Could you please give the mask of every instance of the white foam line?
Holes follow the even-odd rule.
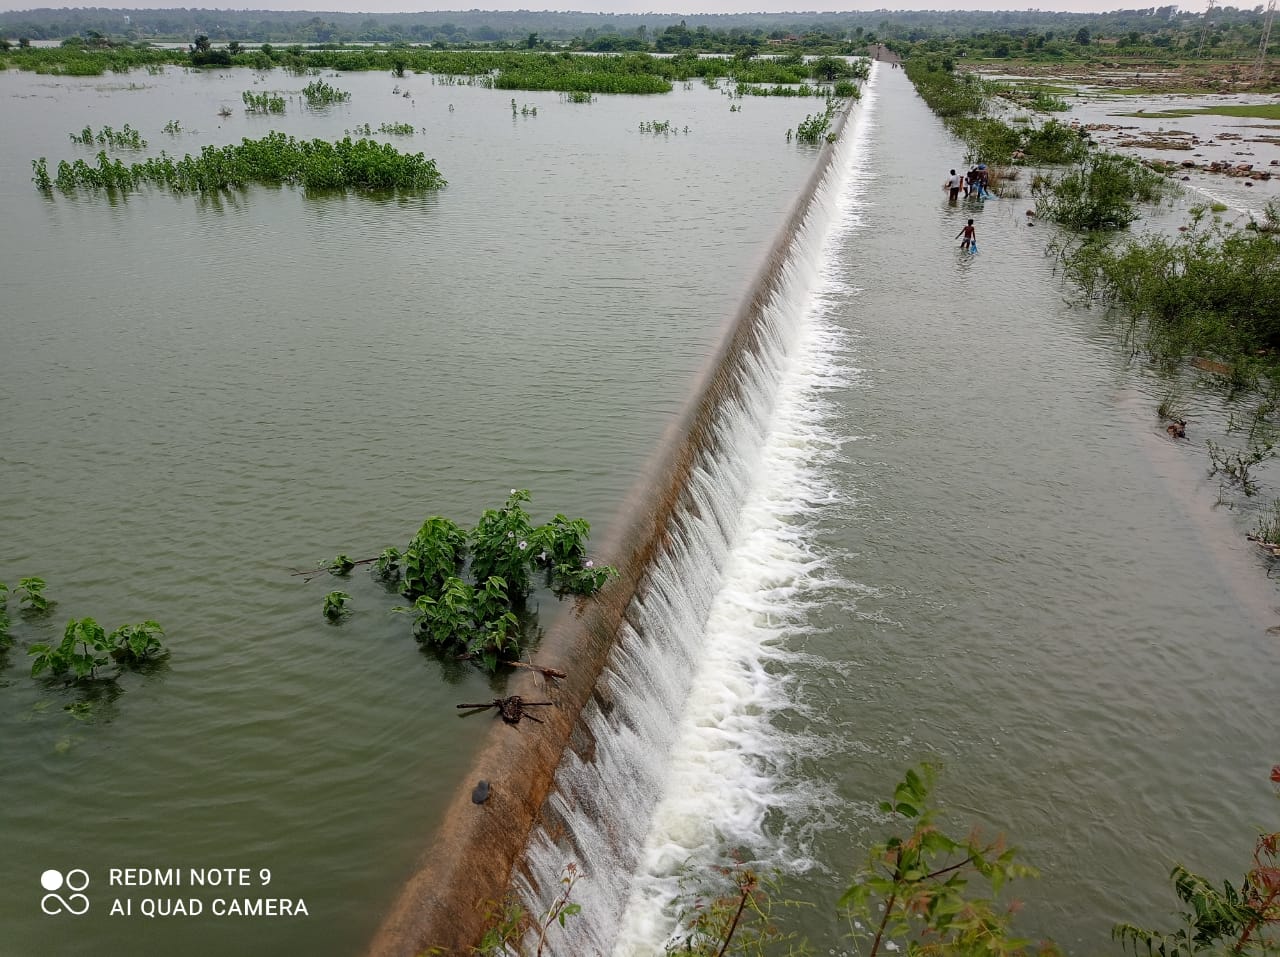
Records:
[[[837,500],[837,490],[824,478],[822,466],[838,455],[843,440],[829,431],[823,392],[846,384],[853,373],[841,332],[828,317],[828,308],[854,291],[832,262],[831,248],[860,224],[858,208],[865,189],[867,166],[875,89],[874,78],[865,85],[858,126],[836,190],[834,214],[818,256],[816,281],[793,291],[809,300],[795,341],[785,355],[777,400],[755,471],[756,483],[747,489],[737,519],[737,535],[724,564],[722,585],[710,608],[704,641],[670,757],[663,795],[657,805],[613,951],[615,957],[647,957],[660,952],[675,930],[672,911],[684,872],[709,874],[734,849],[742,849],[782,871],[808,868],[804,827],[790,834],[770,834],[765,824],[773,811],[794,822],[820,820],[822,795],[812,793],[789,772],[798,754],[821,751],[820,744],[780,732],[771,719],[798,706],[789,693],[787,640],[802,631],[802,614],[842,584],[834,578],[824,557],[809,544],[824,504]]]

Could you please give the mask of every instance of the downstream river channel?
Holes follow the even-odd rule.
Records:
[[[359,569],[345,582],[292,575],[342,551],[361,558],[407,541],[427,514],[470,523],[514,488],[531,488],[533,518],[581,514],[602,543],[756,273],[816,158],[786,138],[812,104],[778,97],[733,101],[699,83],[660,97],[606,97],[578,106],[545,94],[507,92],[362,73],[330,78],[352,101],[312,113],[296,99],[305,77],[172,71],[87,80],[0,73],[0,182],[6,227],[0,246],[0,581],[39,574],[58,604],[47,619],[24,618],[10,599],[15,644],[0,660],[0,955],[356,954],[408,875],[492,718],[458,718],[454,704],[492,698],[498,689],[473,668],[420,653],[391,598]],[[1153,414],[1165,386],[1130,363],[1103,317],[1069,304],[1025,198],[949,208],[938,185],[965,154],[897,72],[878,65],[846,128],[837,170],[821,193],[831,226],[810,262],[797,350],[785,365],[753,484],[733,506],[734,547],[706,584],[718,590],[625,918],[609,931],[616,954],[661,954],[682,865],[720,862],[735,848],[785,876],[785,896],[814,901],[802,928],[826,953],[849,953],[833,903],[887,824],[875,807],[912,763],[938,761],[948,822],[1006,832],[1044,876],[1020,888],[1022,929],[1084,955],[1113,952],[1108,927],[1119,919],[1169,923],[1168,871],[1175,859],[1217,878],[1241,874],[1257,831],[1276,819],[1267,772],[1277,757],[1267,716],[1278,670],[1273,587],[1204,476],[1203,443],[1173,446]],[[419,131],[395,144],[436,159],[449,186],[411,199],[327,198],[255,187],[233,197],[40,195],[29,182],[31,159],[92,158],[68,133],[129,123],[171,154],[278,130],[331,139],[362,123],[412,122]],[[92,700],[29,678],[25,647],[85,615],[108,625],[158,619],[173,650],[167,665]],[[250,868],[252,887],[149,894],[206,901],[200,917],[110,915],[113,898],[148,894],[109,886],[110,869]],[[82,868],[93,880],[85,916],[42,914],[40,875]],[[216,917],[207,905],[215,896],[304,899],[307,917]],[[246,116],[239,95],[246,89],[291,95],[284,117]],[[336,628],[319,611],[325,591],[349,590],[354,614]],[[610,861],[582,861],[585,922]],[[962,256],[951,237],[973,216],[980,252]],[[655,119],[690,132],[655,136],[639,126]],[[543,627],[565,610],[544,598]]]

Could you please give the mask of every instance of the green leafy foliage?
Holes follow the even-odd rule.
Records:
[[[1112,936],[1137,957],[1142,954],[1164,957],[1192,957],[1196,955],[1240,955],[1244,957],[1266,957],[1280,953],[1280,944],[1275,935],[1280,926],[1280,831],[1261,835],[1254,846],[1253,865],[1238,886],[1224,880],[1220,891],[1209,881],[1180,864],[1175,866],[1170,874],[1176,896],[1187,909],[1180,913],[1182,927],[1171,933],[1164,933],[1125,923],[1115,925]],[[1280,778],[1279,768],[1273,771],[1273,777]]]
[[[458,574],[466,554],[466,535],[458,525],[440,515],[427,518],[413,539],[406,547],[401,558],[402,581],[401,592],[410,599],[439,593],[447,581]]]
[[[148,620],[139,624],[120,626],[107,637],[111,656],[117,661],[131,667],[136,667],[146,662],[155,660],[167,654],[162,642],[163,630],[155,620]]]
[[[396,582],[401,579],[402,571],[402,555],[399,549],[392,547],[387,547],[378,557],[374,565],[374,576],[385,582]]]
[[[355,562],[343,555],[329,565],[348,570],[356,564],[372,562],[374,576],[385,583],[399,581],[399,591],[414,604],[396,610],[414,615],[412,633],[424,645],[470,658],[492,673],[504,661],[518,658],[531,630],[532,616],[524,615],[523,604],[532,589],[532,571],[546,571],[548,585],[558,594],[592,595],[618,573],[609,566],[597,566],[587,556],[588,522],[558,514],[544,526],[534,526],[525,507],[531,496],[527,489],[513,489],[500,508],[485,510],[470,533],[443,516],[429,516],[403,550],[387,548],[376,558]]]
[[[1052,945],[1037,946],[1011,935],[1011,923],[1015,907],[1000,907],[995,899],[1009,880],[1036,875],[1034,870],[1016,861],[1016,851],[997,839],[987,843],[976,831],[963,838],[950,837],[938,824],[938,813],[930,801],[936,772],[926,765],[908,771],[889,801],[882,802],[881,810],[900,819],[910,829],[872,847],[867,863],[838,901],[854,927],[852,937],[867,948],[866,957],[875,957],[883,951],[904,949],[908,955],[941,954],[971,957],[1019,957],[1030,954],[1057,954]],[[977,896],[970,889],[975,881],[980,885]]]
[[[322,611],[325,618],[332,622],[338,622],[349,613],[348,604],[351,596],[344,592],[335,590],[325,595]]]
[[[1060,176],[1038,179],[1033,185],[1037,214],[1073,231],[1121,230],[1139,217],[1135,203],[1157,201],[1168,188],[1167,181],[1135,160],[1112,153],[1094,153],[1072,170]]]
[[[53,185],[52,180],[48,173],[47,164],[47,160],[44,156],[32,161],[33,174],[32,181],[36,186],[36,188],[44,192],[51,192]]]
[[[548,949],[550,933],[554,927],[565,928],[567,919],[581,913],[581,905],[571,900],[572,892],[581,875],[575,863],[569,862],[562,871],[560,890],[548,910],[536,920],[517,900],[509,897],[497,906],[491,906],[486,916],[487,928],[475,952],[482,957],[505,957],[510,954],[530,952],[521,949],[521,943],[530,937],[533,930],[537,930],[537,940],[531,951],[533,957],[542,957],[553,952]]]
[[[836,113],[836,104],[829,99],[825,108],[821,113],[806,115],[805,119],[796,127],[796,138],[798,142],[817,145],[827,138],[830,125]]]
[[[242,98],[247,112],[263,114],[283,114],[286,110],[286,102],[283,96],[278,94],[265,92],[257,93],[250,91],[243,91]]]
[[[1272,368],[1280,348],[1280,313],[1274,305],[1280,301],[1280,235],[1272,226],[1280,220],[1280,209],[1273,204],[1263,222],[1244,229],[1197,217],[1188,231],[1173,239],[1151,234],[1120,243],[1086,242],[1063,253],[1068,277],[1090,298],[1120,309],[1135,322],[1143,344],[1157,359],[1168,361],[1191,356],[1207,356],[1228,364],[1243,383],[1259,368]]]
[[[533,527],[523,504],[530,500],[529,490],[513,489],[502,508],[486,510],[470,534],[471,556],[471,572],[476,581],[482,581],[492,576],[500,576],[506,583],[512,597],[527,595],[530,589],[529,567],[533,554],[530,544],[533,537]]]
[[[35,614],[45,614],[54,603],[42,594],[46,586],[45,580],[39,577],[33,576],[21,578],[13,593],[19,600],[23,611]]]
[[[321,80],[315,80],[304,87],[302,91],[303,96],[309,106],[324,106],[339,102],[349,101],[352,95],[348,92],[340,90]]]
[[[85,146],[100,145],[116,148],[145,149],[148,145],[139,132],[126,123],[119,132],[108,126],[103,126],[96,135],[90,126],[86,125],[80,133],[70,133],[71,141]]]
[[[496,576],[492,576],[476,588],[456,576],[447,580],[437,596],[421,595],[415,603],[414,635],[421,641],[443,648],[458,648],[481,663],[487,671],[495,671],[502,658],[518,656],[520,648],[520,623],[511,610],[505,581]]]
[[[276,131],[259,140],[244,139],[240,144],[217,148],[207,145],[197,156],[187,155],[177,161],[162,151],[160,155],[128,166],[99,152],[96,167],[81,160],[60,162],[52,184],[65,191],[80,188],[130,191],[148,183],[178,192],[209,192],[243,187],[251,183],[298,185],[313,191],[365,190],[378,191],[432,189],[447,185],[433,161],[420,154],[401,153],[389,144],[363,139],[353,141],[348,137],[334,143],[321,140],[301,141]],[[42,159],[34,177],[38,188],[43,188]]]
[[[338,575],[345,575],[349,573],[355,565],[354,561],[344,554],[340,554],[328,562],[327,567],[331,574]]]
[[[27,651],[34,658],[31,673],[35,677],[47,672],[52,676],[65,678],[73,682],[89,682],[98,680],[97,670],[114,660],[123,668],[134,668],[167,654],[162,643],[163,631],[157,622],[149,620],[136,625],[124,625],[109,633],[91,617],[69,620],[60,644],[34,643]]]

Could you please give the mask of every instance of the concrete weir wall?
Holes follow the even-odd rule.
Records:
[[[681,416],[673,423],[624,506],[615,539],[603,543],[602,553],[621,575],[595,598],[581,601],[574,615],[543,638],[534,663],[567,672],[567,678],[552,682],[525,670],[514,676],[507,691],[534,700],[553,700],[556,707],[537,710],[542,723],[523,722],[516,728],[497,722],[450,804],[433,841],[369,945],[365,957],[415,957],[427,953],[469,955],[486,930],[492,908],[508,894],[512,876],[553,784],[555,772],[578,726],[582,710],[592,696],[633,597],[643,593],[650,565],[667,545],[668,530],[698,454],[714,444],[709,429],[719,404],[734,397],[737,366],[758,346],[760,312],[775,291],[792,242],[836,153],[830,142],[820,149],[815,166],[736,315],[729,321]],[[491,784],[489,799],[479,806],[471,801],[472,788],[482,778]],[[839,138],[855,102],[851,100],[832,125]]]

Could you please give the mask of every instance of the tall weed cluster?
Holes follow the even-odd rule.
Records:
[[[99,152],[96,166],[81,160],[59,162],[56,177],[50,177],[45,157],[33,161],[33,180],[42,190],[84,188],[129,191],[150,183],[177,192],[206,192],[247,186],[252,183],[297,185],[309,190],[356,190],[379,191],[439,188],[447,184],[433,161],[420,154],[401,153],[389,144],[347,137],[334,143],[321,140],[302,141],[275,131],[258,140],[244,139],[240,144],[221,147],[206,146],[195,156],[189,154],[176,161],[162,150],[160,156],[129,165]]]

